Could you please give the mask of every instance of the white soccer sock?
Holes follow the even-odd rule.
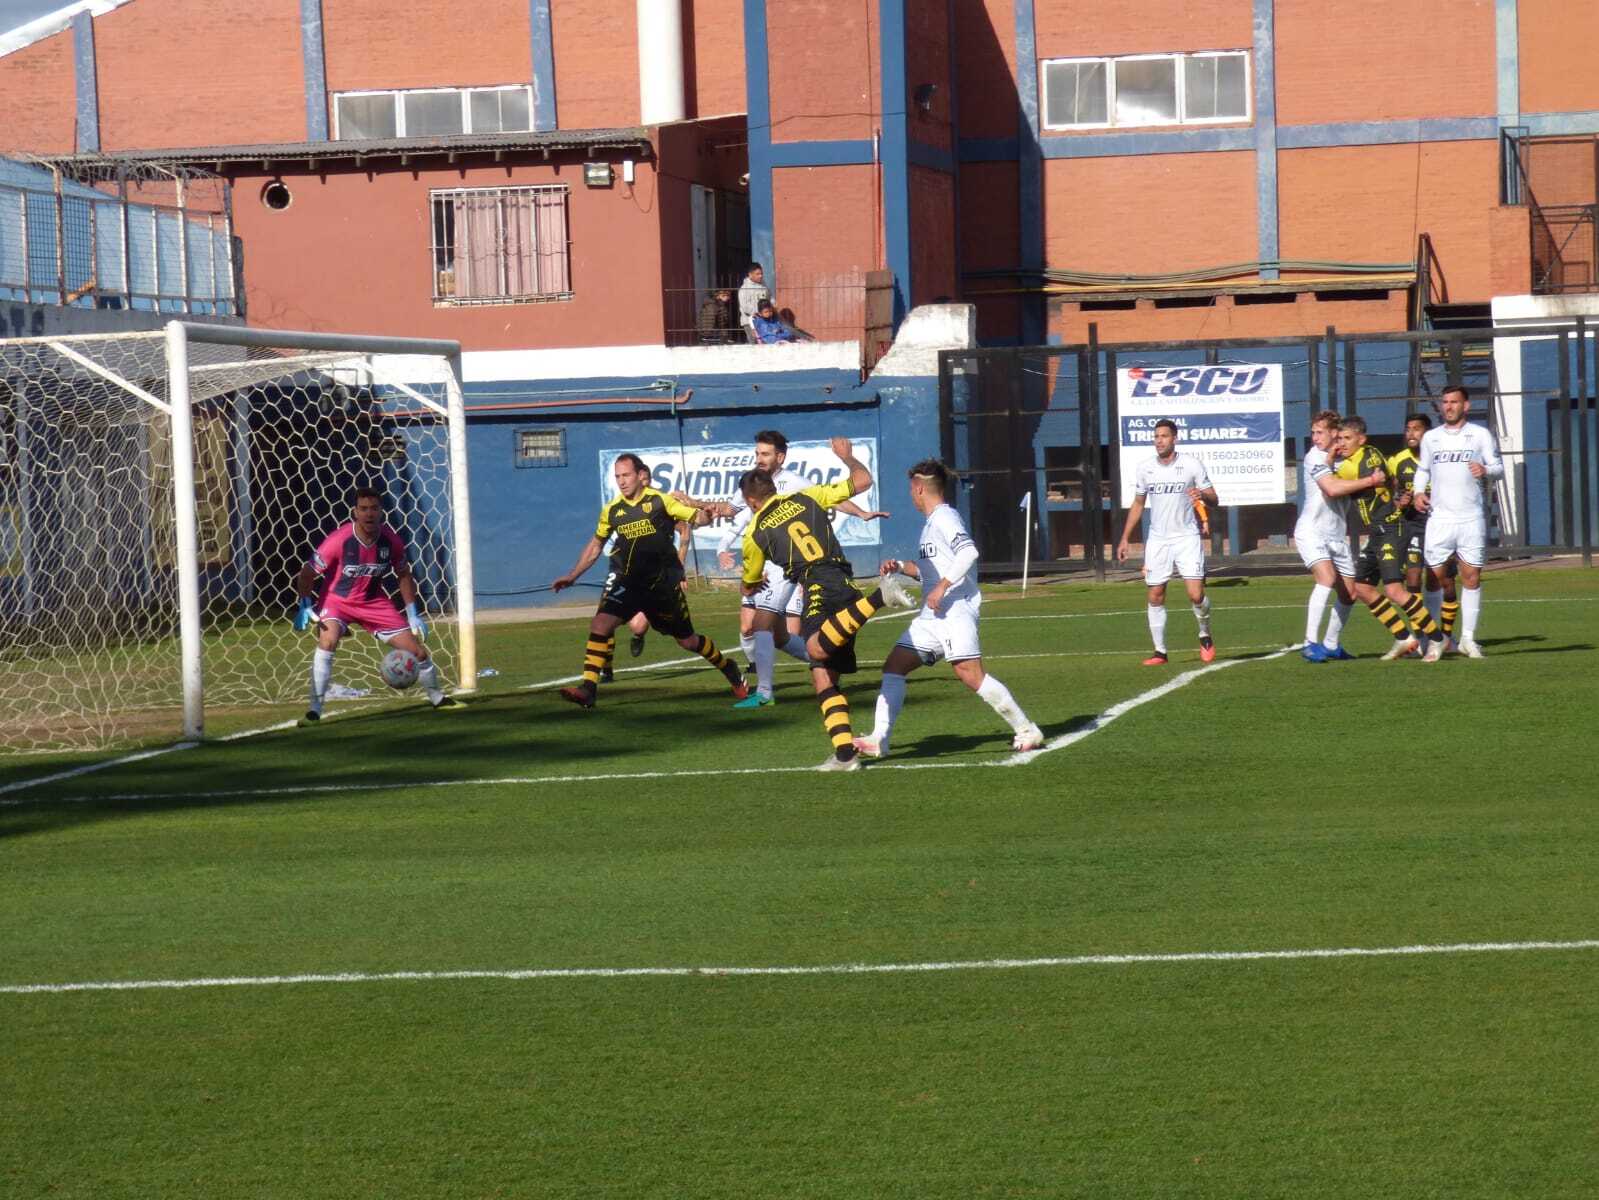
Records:
[[[1436,623],[1441,623],[1443,596],[1443,590],[1426,590],[1424,596],[1425,607]]]
[[[871,737],[878,742],[880,749],[886,752],[891,732],[904,703],[907,681],[906,676],[885,672],[882,677],[874,715],[874,725]]]
[[[747,663],[753,667],[755,663],[755,638],[753,633],[749,634],[740,634],[740,648],[746,659]]]
[[[1191,605],[1196,618],[1199,636],[1203,638],[1210,636],[1210,627],[1211,605],[1207,594],[1198,604]]]
[[[810,657],[807,649],[805,640],[802,636],[795,634],[789,634],[785,644],[780,647],[784,653],[803,662],[809,662]]]
[[[1019,733],[1030,726],[1031,722],[1014,700],[1008,689],[992,675],[986,675],[976,694],[1007,722],[1014,732]]]
[[[1164,605],[1149,605],[1147,610],[1148,622],[1155,652],[1162,654],[1166,653],[1165,634],[1167,615]]]
[[[776,654],[774,636],[769,630],[757,630],[753,635],[753,663],[757,679],[757,691],[760,696],[770,698],[773,693],[773,679]]]
[[[1459,638],[1460,642],[1475,641],[1476,629],[1481,609],[1482,597],[1480,585],[1476,588],[1461,587],[1459,594],[1460,601]]]
[[[1333,595],[1333,588],[1318,583],[1313,588],[1308,601],[1305,640],[1306,645],[1318,642],[1321,623],[1328,599]]]
[[[436,704],[443,699],[443,692],[440,683],[436,665],[430,659],[419,662],[418,680],[432,703]]]
[[[318,648],[314,653],[311,669],[309,706],[311,711],[320,713],[331,678],[332,668],[335,656],[335,651]]]
[[[1327,650],[1336,650],[1340,648],[1341,633],[1352,610],[1353,602],[1339,599],[1334,601],[1332,615],[1328,617],[1326,631],[1321,643]]]

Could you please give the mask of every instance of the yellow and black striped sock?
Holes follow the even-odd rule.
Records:
[[[1410,622],[1412,627],[1428,638],[1437,638],[1440,634],[1440,628],[1426,608],[1425,603],[1421,597],[1410,594],[1403,605],[1403,612]]]
[[[1398,641],[1407,637],[1407,630],[1404,618],[1396,608],[1383,596],[1365,602],[1372,613],[1390,632]]]
[[[1444,600],[1441,605],[1439,622],[1443,635],[1449,638],[1453,638],[1460,607],[1459,600]]]
[[[720,670],[729,681],[736,686],[743,679],[736,666],[728,661],[711,638],[703,634],[698,636],[696,652],[713,666]]]
[[[608,670],[613,666],[616,646],[616,636],[614,631],[605,642],[604,660],[603,667]]]
[[[591,633],[588,637],[585,650],[583,677],[585,683],[597,686],[601,672],[609,661],[609,653],[606,640],[595,636]]]
[[[833,747],[835,757],[846,762],[857,756],[853,741],[847,697],[837,688],[830,687],[817,694],[825,731]]]
[[[828,654],[836,652],[849,643],[868,619],[884,605],[881,589],[875,589],[872,593],[859,599],[829,615],[822,623],[817,635]]]

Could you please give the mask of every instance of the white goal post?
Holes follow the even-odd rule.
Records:
[[[304,708],[313,637],[291,630],[295,576],[317,543],[350,518],[355,488],[373,487],[383,495],[386,521],[406,541],[420,605],[431,627],[428,644],[448,687],[471,692],[477,675],[465,418],[458,342],[269,330],[173,321],[163,331],[0,340],[0,661],[8,682],[0,692],[0,754],[94,748],[176,736],[202,738],[208,713]],[[339,647],[334,695],[392,697],[377,676],[382,647],[354,628]]]

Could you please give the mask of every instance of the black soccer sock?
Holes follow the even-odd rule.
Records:
[[[1424,599],[1411,593],[1403,604],[1403,611],[1413,627],[1428,638],[1436,638],[1440,636],[1440,628],[1426,608]]]
[[[597,686],[602,671],[609,662],[610,651],[606,640],[595,636],[591,633],[588,637],[585,649],[583,679],[585,683]],[[610,645],[614,648],[614,640]]]
[[[880,588],[831,614],[822,623],[817,635],[828,655],[835,653],[847,646],[867,620],[884,605],[884,599]]]
[[[1439,622],[1443,635],[1448,638],[1453,638],[1460,609],[1459,600],[1444,600],[1441,605]]]
[[[1404,640],[1408,635],[1405,619],[1395,607],[1385,597],[1379,596],[1372,600],[1366,601],[1367,606],[1375,617],[1389,630],[1396,640]]]
[[[817,694],[825,730],[833,747],[836,759],[847,762],[857,756],[854,746],[847,699],[837,687],[830,687]]]

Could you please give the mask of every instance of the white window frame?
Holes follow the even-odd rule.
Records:
[[[1058,58],[1043,60],[1039,63],[1040,107],[1041,127],[1047,131],[1165,128],[1188,125],[1244,124],[1253,122],[1252,68],[1250,51],[1229,49],[1197,52],[1177,52],[1134,55]],[[1118,62],[1169,60],[1174,62],[1177,118],[1139,122],[1135,124],[1118,124],[1115,119],[1116,105],[1116,74]],[[1240,55],[1244,62],[1244,112],[1243,116],[1188,117],[1186,113],[1185,59],[1220,58]],[[1097,65],[1104,65],[1106,121],[1063,124],[1050,124],[1047,119],[1048,111],[1049,67],[1057,65]]]
[[[339,100],[345,97],[361,97],[384,96],[391,98],[393,104],[397,139],[409,136],[405,128],[405,107],[401,98],[410,95],[454,93],[458,95],[461,108],[463,135],[476,132],[471,127],[471,95],[480,92],[497,92],[522,91],[527,98],[530,130],[502,132],[530,132],[533,112],[532,85],[514,84],[432,88],[355,90],[334,93],[332,106],[334,119],[333,140],[342,140]]]

